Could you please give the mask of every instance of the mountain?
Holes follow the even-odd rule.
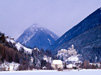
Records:
[[[86,60],[88,60],[92,62],[99,61],[101,61],[101,50],[100,52],[101,48],[101,8],[98,9],[83,20],[71,29],[68,31],[55,42],[50,48],[50,50],[54,51],[52,52],[56,54],[58,50],[62,49],[66,49],[68,48],[73,44],[75,47],[78,53],[83,55],[83,58]]]
[[[43,27],[36,24],[33,24],[32,26],[25,30],[17,40],[19,42],[27,47],[34,49],[32,48],[37,47],[40,49],[43,48],[45,50],[51,45],[58,39],[58,36],[46,28]]]

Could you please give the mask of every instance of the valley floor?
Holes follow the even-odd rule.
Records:
[[[50,70],[41,70],[27,71],[4,71],[0,72],[0,75],[100,75],[101,73],[101,69],[95,69],[97,70],[91,69],[87,70],[78,70],[80,71],[76,70],[66,70],[62,71]]]

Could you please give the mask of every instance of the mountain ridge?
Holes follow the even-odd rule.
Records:
[[[98,9],[83,20],[71,29],[68,31],[55,42],[50,48],[51,51],[52,49],[53,54],[56,54],[58,50],[63,49],[65,49],[69,48],[72,44],[74,45],[78,53],[82,54],[84,58],[84,60],[90,60],[91,62],[100,61],[101,61],[100,57],[101,53],[99,50],[101,49],[100,46],[101,48],[101,42],[100,44],[101,40],[101,10],[100,8]],[[97,56],[97,60],[96,58]]]
[[[40,50],[42,48],[46,50],[49,46],[53,44],[58,38],[58,36],[57,35],[46,28],[36,24],[33,24],[33,25],[29,27],[29,28],[25,30],[17,40],[17,41],[26,46],[30,48],[34,48],[35,46],[39,47]]]
[[[101,13],[101,9],[100,8],[95,11],[95,12],[89,15],[88,17],[87,17],[75,26],[61,36],[55,43],[55,44],[59,43],[59,45],[58,46],[61,45],[63,42],[68,41],[73,38],[72,37],[74,38],[75,37],[89,29],[93,28],[94,27],[98,25],[97,23],[101,22],[101,17],[98,18],[96,17],[97,18],[97,21],[96,24],[92,24],[92,25],[88,24],[89,26],[86,25],[87,22],[86,21],[88,21],[86,20],[87,18],[90,17],[90,19],[92,19],[92,16],[97,14],[98,16],[101,16],[101,14],[100,14]],[[80,26],[82,26],[83,29],[85,25],[87,26],[85,27],[86,29],[84,29],[81,32],[78,32],[81,29]],[[62,41],[61,38],[63,39],[66,39],[66,40]],[[78,34],[75,34],[75,33],[78,32]],[[92,20],[92,23],[94,20]],[[74,30],[77,32],[74,32]],[[82,22],[84,22],[83,24]],[[52,49],[54,49],[53,47]],[[67,39],[67,38],[69,38]],[[99,12],[100,12],[100,13]],[[97,13],[98,13],[98,14]],[[86,21],[85,21],[86,20]],[[87,28],[86,28],[87,27]],[[78,29],[77,28],[78,28]],[[53,45],[54,46],[54,45]]]

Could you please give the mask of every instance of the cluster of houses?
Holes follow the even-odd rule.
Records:
[[[82,57],[79,53],[78,55],[75,48],[74,50],[74,45],[72,45],[71,48],[67,49],[69,50],[63,49],[59,50],[57,54],[58,60],[53,60],[51,64],[52,68],[55,69],[80,69],[83,63],[85,64],[82,60],[81,62]],[[95,66],[97,68],[101,68],[101,63],[89,63],[87,64],[91,66]],[[83,66],[84,66],[84,65],[83,64]],[[88,66],[88,67],[89,67],[90,66]]]
[[[53,69],[58,70],[59,69],[63,69],[61,70],[66,69],[101,69],[101,63],[90,63],[87,65],[93,66],[95,66],[95,68],[90,67],[92,68],[81,68],[81,63],[73,64],[64,64],[63,61],[59,60],[53,60],[51,65]],[[89,67],[90,66],[88,66],[88,67]]]
[[[79,67],[80,66],[79,63],[81,63],[81,62],[78,57],[80,55],[77,55],[76,49],[75,51],[73,44],[71,48],[68,49],[70,50],[63,49],[59,50],[57,54],[57,58],[59,59],[55,59],[53,60],[46,57],[45,56],[43,60],[47,60],[45,61],[51,63],[51,67],[54,69],[60,69],[69,68],[70,69],[74,67]],[[46,68],[45,65],[44,68]],[[51,57],[50,56],[50,58],[51,58]]]
[[[79,64],[73,65],[75,64],[67,64],[65,63],[61,60],[53,60],[51,64],[51,66],[54,70],[58,70],[71,69],[80,69],[80,64],[78,65]],[[19,65],[18,63],[13,63],[15,62],[9,63],[6,62],[0,65],[0,71],[16,71],[18,69]],[[89,63],[89,65],[93,65],[100,69],[101,69],[101,64],[99,63]],[[47,69],[46,65],[45,67],[44,65],[43,69]],[[81,69],[82,69],[82,68],[81,67]]]

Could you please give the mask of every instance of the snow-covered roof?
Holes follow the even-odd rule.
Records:
[[[53,59],[52,64],[63,64],[61,60],[54,60]]]

